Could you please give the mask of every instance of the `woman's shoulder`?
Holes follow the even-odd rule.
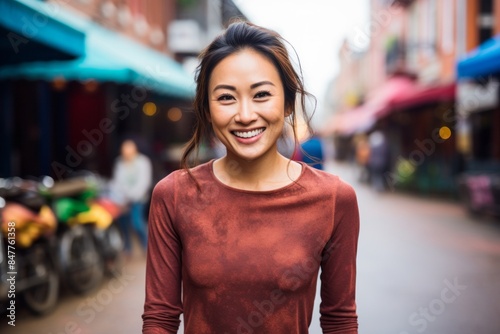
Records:
[[[326,192],[334,192],[338,200],[347,199],[355,198],[355,190],[350,184],[334,173],[329,172],[322,170],[317,169],[306,165],[305,167],[308,176],[306,179],[307,183],[322,190]]]
[[[196,187],[196,181],[200,181],[207,178],[210,172],[210,161],[191,168],[189,170],[183,169],[174,170],[158,182],[155,187],[159,191],[166,190],[181,189],[186,190],[192,187]]]
[[[338,176],[332,173],[322,170],[317,169],[306,164],[307,163],[302,163],[305,169],[303,175],[305,176],[304,178],[307,182],[318,186],[322,186],[330,188],[331,187],[336,187],[341,180]]]

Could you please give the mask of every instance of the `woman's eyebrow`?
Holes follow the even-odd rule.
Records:
[[[219,89],[225,89],[229,90],[236,91],[236,88],[233,86],[224,84],[220,84],[220,85],[215,86],[213,90],[214,91],[218,90]]]
[[[263,85],[269,85],[276,86],[270,81],[260,81],[262,82],[258,82],[251,85],[250,88],[253,89]]]

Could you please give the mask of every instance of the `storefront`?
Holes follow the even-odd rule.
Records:
[[[0,67],[0,82],[8,89],[9,102],[4,102],[4,111],[8,116],[11,131],[4,134],[6,141],[12,143],[1,176],[46,174],[61,178],[66,171],[85,168],[108,174],[120,141],[124,135],[142,135],[150,148],[166,140],[179,139],[184,133],[189,134],[192,124],[192,114],[185,112],[194,93],[194,82],[192,77],[183,70],[182,66],[166,56],[150,49],[98,25],[59,8],[58,13],[85,34],[84,53],[75,59],[24,63]]]
[[[24,0],[8,0],[0,2],[0,35],[5,36],[0,41],[0,69],[10,66],[18,66],[24,64],[43,61],[70,60],[85,56],[85,33],[64,17],[57,6],[50,6],[40,1]],[[30,136],[33,132],[27,119],[14,113],[14,94],[11,80],[1,80],[0,85],[0,156],[0,177],[12,176],[18,168],[18,162],[21,158],[20,153],[16,148],[23,139]],[[36,159],[46,153],[47,145],[35,145],[36,151],[29,150],[23,155],[30,155]],[[26,121],[20,132],[14,132],[15,124],[20,118]],[[30,119],[37,119],[43,123],[45,109]],[[28,95],[28,100],[37,99],[37,94]]]
[[[497,35],[484,43],[460,60],[457,65],[458,81],[458,91],[457,110],[463,122],[458,130],[461,134],[463,145],[459,146],[465,158],[465,171],[460,183],[463,196],[470,211],[477,212],[489,212],[500,216],[500,35]]]
[[[404,76],[399,76],[390,79],[376,91],[366,103],[333,119],[328,128],[334,135],[335,140],[343,158],[352,159],[357,140],[365,140],[363,136],[375,130],[381,131],[387,139],[389,153],[387,167],[386,180],[390,188],[409,189],[424,193],[436,193],[448,195],[455,191],[455,177],[461,168],[457,154],[454,129],[457,121],[454,104],[456,96],[456,85],[452,83],[429,86],[421,86],[412,79]]]
[[[452,195],[455,191],[456,177],[461,168],[456,148],[456,136],[454,130],[456,122],[456,116],[454,104],[456,96],[456,87],[454,83],[431,86],[416,87],[410,91],[395,98],[390,105],[391,113],[388,117],[387,124],[391,146],[391,172],[388,179],[396,188],[409,189],[428,194]]]
[[[353,109],[337,115],[334,115],[320,132],[322,136],[333,136],[336,152],[336,158],[340,160],[352,159],[354,155],[356,136],[365,134],[370,131],[388,115],[391,111],[391,104],[394,99],[403,94],[412,90],[415,85],[413,78],[405,76],[394,76],[389,79],[383,85],[368,96],[367,101],[361,105]]]
[[[467,170],[500,170],[500,35],[482,44],[463,59],[458,62],[457,70],[458,76],[458,92],[457,109],[460,115],[466,122],[463,135],[469,143],[464,148],[464,153],[468,158]]]

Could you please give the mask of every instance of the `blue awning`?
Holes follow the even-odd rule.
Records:
[[[458,78],[475,78],[492,74],[496,74],[500,73],[500,35],[497,35],[479,46],[458,62],[457,67],[457,74]]]
[[[60,5],[54,4],[47,4],[41,1],[25,0],[0,0],[0,65],[11,64],[34,61],[74,59],[84,55],[84,33],[75,28],[71,23],[64,19]]]
[[[86,56],[70,61],[37,62],[0,68],[0,79],[17,78],[52,80],[56,78],[82,81],[91,79],[101,82],[111,82],[140,86],[163,95],[179,98],[193,98],[195,89],[193,76],[188,74],[181,65],[166,55],[146,47],[128,38],[77,15],[69,13],[65,15],[86,34],[85,42]]]

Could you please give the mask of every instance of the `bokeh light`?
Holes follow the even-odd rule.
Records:
[[[176,107],[173,107],[169,109],[167,113],[167,117],[170,121],[174,122],[178,122],[182,117],[182,112],[180,108]]]
[[[91,79],[89,80],[88,80],[83,83],[85,91],[91,93],[95,92],[97,89],[99,84],[98,83],[96,80]]]
[[[451,130],[450,128],[446,126],[442,126],[439,130],[439,136],[444,140],[446,140],[450,138],[451,136]]]
[[[151,102],[145,102],[143,106],[143,113],[147,116],[153,116],[155,115],[157,111],[157,107],[155,103]]]

